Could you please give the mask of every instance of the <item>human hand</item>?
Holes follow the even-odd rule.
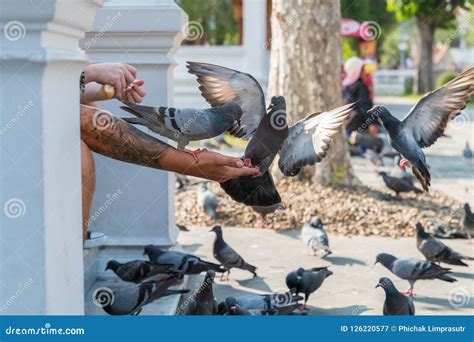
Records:
[[[146,94],[142,87],[145,81],[141,80],[134,80],[131,85],[123,91],[123,98],[132,102],[137,103],[141,103],[143,100],[143,98]]]
[[[115,97],[120,100],[124,99],[124,90],[135,81],[137,74],[137,69],[130,65],[122,63],[99,63],[97,64],[91,64],[86,67],[84,71],[85,73],[85,83],[94,82],[111,85],[115,87]]]

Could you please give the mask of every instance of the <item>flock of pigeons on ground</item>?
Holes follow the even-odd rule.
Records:
[[[225,192],[235,201],[250,206],[262,215],[275,210],[282,202],[268,168],[279,153],[278,167],[284,176],[294,177],[305,165],[314,165],[325,157],[333,138],[356,105],[352,103],[326,112],[311,114],[291,126],[287,125],[285,97],[273,96],[267,109],[262,88],[251,75],[220,66],[203,63],[187,62],[189,73],[196,75],[201,93],[212,109],[179,109],[168,107],[149,107],[123,101],[123,108],[137,117],[124,119],[129,123],[143,125],[153,131],[177,142],[177,147],[192,155],[198,164],[201,150],[184,150],[188,142],[218,137],[225,132],[249,140],[242,159],[247,167],[259,167],[260,175],[256,177],[240,177],[221,184]],[[286,278],[288,292],[268,295],[246,295],[226,298],[219,303],[214,299],[213,286],[216,273],[229,275],[232,268],[241,268],[257,276],[256,267],[249,264],[223,239],[222,227],[216,225],[212,230],[216,235],[212,253],[218,263],[203,260],[196,256],[176,251],[168,251],[152,245],[146,246],[144,252],[148,260],[135,260],[123,264],[113,260],[108,262],[106,270],[112,270],[121,280],[129,283],[113,288],[101,288],[95,291],[94,300],[110,315],[138,315],[143,307],[161,297],[189,292],[185,289],[171,289],[187,275],[205,273],[204,282],[185,302],[179,313],[186,315],[290,315],[297,310],[304,313],[309,296],[318,289],[332,272],[326,267],[307,269],[300,268],[289,273]],[[442,136],[447,125],[466,105],[474,91],[474,68],[471,67],[444,86],[424,96],[400,122],[383,106],[376,106],[367,112],[380,122],[387,132],[391,145],[403,157],[399,164],[403,169],[409,165],[424,191],[428,191],[431,181],[423,149],[432,145]],[[471,259],[456,252],[428,233],[417,223],[417,248],[427,260],[401,259],[386,253],[377,254],[376,260],[397,276],[408,281],[410,286],[406,296],[397,290],[389,278],[380,278],[377,287],[382,287],[387,295],[382,311],[386,315],[414,315],[413,288],[416,280],[437,279],[449,282],[456,282],[449,269],[435,263],[468,266],[463,260]],[[302,238],[313,254],[323,258],[331,253],[328,237],[319,218],[314,216],[302,229]],[[198,194],[198,203],[210,217],[216,218],[217,198],[203,183]],[[396,180],[385,173],[381,173],[385,183],[397,193],[409,191],[421,192],[408,177]],[[474,216],[466,204],[462,222],[470,237],[474,227]],[[178,177],[179,186],[184,186],[186,179]],[[298,302],[303,299],[299,294],[304,294],[304,304]],[[469,154],[470,149],[467,145],[464,153]]]

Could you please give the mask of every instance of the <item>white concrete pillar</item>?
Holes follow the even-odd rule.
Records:
[[[187,22],[187,15],[171,0],[144,0],[138,1],[116,0],[107,0],[102,8],[97,13],[93,27],[81,44],[93,62],[121,62],[131,64],[138,68],[138,77],[145,80],[146,97],[143,104],[148,105],[172,105],[173,85],[172,68],[174,64],[173,53],[180,46],[182,26]],[[142,246],[147,244],[174,245],[178,234],[175,224],[174,199],[174,175],[167,172],[121,162],[95,155],[97,180],[90,229],[107,233],[109,246]],[[120,101],[112,100],[101,104],[117,116],[129,116],[129,114],[119,109]],[[111,204],[105,204],[116,195]]]
[[[243,0],[243,44],[246,54],[247,68],[246,70],[259,80],[267,80],[268,76],[268,70],[269,52],[265,47],[269,44],[266,41],[266,0]],[[266,89],[266,84],[262,85],[263,89]]]
[[[79,76],[88,59],[78,47],[78,42],[91,27],[96,9],[101,5],[101,1],[57,0],[34,2],[27,0],[5,0],[0,5],[0,97],[0,210],[0,314],[14,315],[71,314],[84,314],[83,292],[81,219],[81,195],[79,105]]]

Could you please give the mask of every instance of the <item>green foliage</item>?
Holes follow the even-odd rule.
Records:
[[[330,185],[331,187],[335,187],[345,178],[346,168],[342,165],[341,165],[332,176],[330,181]]]
[[[404,83],[404,95],[409,95],[413,94],[414,82],[414,77],[406,77]]]
[[[452,80],[452,79],[456,78],[458,74],[452,71],[443,71],[438,77],[436,81],[436,88],[438,88],[442,86]]]
[[[381,55],[380,59],[381,63],[385,68],[390,69],[397,68],[399,65],[400,56],[400,52],[398,48],[400,41],[398,37],[400,33],[400,29],[395,29],[390,32],[386,37],[380,49]]]
[[[356,40],[353,39],[348,37],[342,37],[341,42],[342,40],[342,44],[343,60],[345,61],[349,58],[358,55],[357,44]]]

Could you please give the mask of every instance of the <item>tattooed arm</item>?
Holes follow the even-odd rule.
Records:
[[[184,174],[221,182],[241,176],[255,176],[259,173],[258,169],[243,167],[243,162],[238,158],[230,157],[208,151],[199,154],[199,163],[195,163],[193,157],[145,133],[122,120],[113,116],[106,111],[93,107],[81,105],[81,138],[92,151],[122,161],[150,167]]]

